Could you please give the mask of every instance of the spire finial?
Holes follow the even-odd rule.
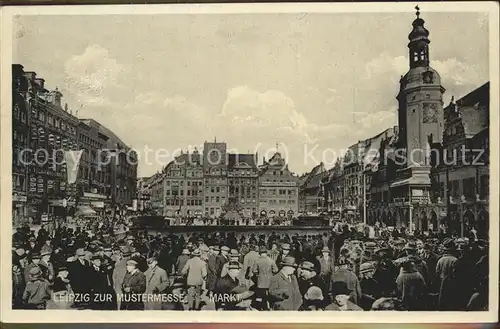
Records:
[[[276,146],[276,151],[277,153],[279,148],[279,144],[277,141]]]
[[[419,18],[420,14],[420,9],[418,5],[416,7],[415,5],[417,20]]]

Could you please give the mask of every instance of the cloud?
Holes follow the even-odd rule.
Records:
[[[114,59],[110,57],[108,50],[98,45],[89,45],[82,54],[73,56],[64,63],[66,77],[65,81],[67,90],[71,90],[78,102],[85,105],[98,105],[103,106],[111,103],[106,97],[107,89],[119,87],[119,78],[123,73],[123,66]]]
[[[455,58],[450,58],[442,61],[440,60],[433,61],[431,65],[435,68],[440,75],[442,79],[442,84],[453,86],[461,86],[465,85],[470,86],[478,86],[484,82],[481,75],[477,65],[471,64],[467,64],[458,60]]]

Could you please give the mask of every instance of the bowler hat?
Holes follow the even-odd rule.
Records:
[[[302,270],[314,271],[314,264],[309,261],[305,261],[300,264],[299,268],[304,269]]]
[[[35,252],[31,254],[31,259],[39,259],[40,257],[40,253],[36,252]]]
[[[284,243],[282,246],[282,249],[285,250],[290,250],[290,245],[288,243]]]
[[[223,251],[229,252],[230,250],[230,248],[226,246],[224,246],[220,249]]]
[[[444,249],[448,250],[452,250],[456,249],[456,247],[455,243],[452,239],[448,238],[447,238],[443,241],[443,245]]]
[[[220,247],[217,245],[209,247],[213,249],[212,250],[216,251],[220,251]]]
[[[363,262],[360,266],[360,268],[359,272],[361,273],[365,273],[374,270],[374,267],[372,263],[368,262],[364,263]]]
[[[268,251],[266,247],[264,246],[260,246],[259,251],[259,253],[267,253]]]
[[[322,253],[327,252],[329,253],[330,251],[330,249],[326,246],[325,245],[322,249]]]
[[[182,254],[185,255],[190,255],[190,253],[189,249],[183,249]]]
[[[351,295],[349,294],[353,291],[349,289],[346,283],[347,282],[341,281],[335,281],[337,282],[333,282],[331,290],[333,295],[335,296],[338,295]]]
[[[284,258],[280,264],[282,266],[288,266],[295,267],[296,269],[297,265],[295,261],[295,258],[290,256],[288,256]]]
[[[194,256],[200,256],[201,254],[200,250],[199,249],[195,249],[191,254]]]
[[[84,256],[86,255],[85,250],[82,248],[78,248],[76,251],[76,255],[77,257]]]

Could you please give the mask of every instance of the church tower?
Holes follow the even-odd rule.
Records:
[[[409,61],[409,72],[400,79],[400,89],[397,98],[399,106],[398,111],[400,149],[405,151],[404,167],[421,166],[426,166],[430,165],[428,157],[426,153],[429,149],[429,144],[441,142],[443,131],[443,94],[445,90],[441,85],[440,75],[430,66],[429,49],[429,32],[424,26],[425,21],[420,16],[419,9],[417,5],[416,19],[412,23],[413,28],[408,37]]]

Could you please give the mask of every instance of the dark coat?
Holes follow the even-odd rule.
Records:
[[[295,275],[291,275],[290,281],[281,271],[275,275],[271,279],[269,289],[269,294],[275,301],[272,309],[279,310],[290,310],[295,311],[299,309],[302,304],[302,296],[300,292],[296,276]]]
[[[144,306],[143,302],[139,300],[126,300],[130,296],[143,294],[146,289],[146,280],[145,275],[141,272],[137,270],[137,271],[133,273],[127,272],[125,275],[122,286],[123,295],[124,299],[121,305],[121,309],[126,310],[143,310]],[[130,288],[129,292],[124,291],[126,287]]]
[[[406,309],[410,311],[415,311],[424,310],[425,308],[426,295],[427,291],[425,281],[423,277],[420,272],[413,268],[409,270],[403,270],[398,277],[396,281],[398,295],[402,301]]]
[[[78,259],[68,264],[69,279],[74,292],[77,293],[86,293],[90,292],[91,282],[88,278],[91,276],[91,272],[92,268],[91,268],[89,263],[85,260],[83,265]]]
[[[217,281],[221,276],[222,267],[223,267],[222,259],[216,255],[212,254],[211,254],[208,259],[207,264],[207,272],[206,289],[210,291],[214,290],[216,286]]]

